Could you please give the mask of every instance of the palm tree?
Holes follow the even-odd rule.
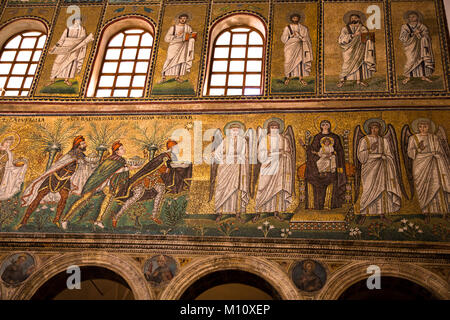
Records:
[[[53,126],[46,124],[37,124],[35,132],[32,133],[29,139],[30,140],[39,144],[40,147],[44,149],[44,152],[48,152],[49,156],[46,168],[47,171],[51,166],[57,153],[61,151],[67,144],[70,138],[78,134],[81,129],[81,127],[75,123],[68,125],[65,123],[63,119],[58,119]]]
[[[98,125],[93,122],[90,123],[91,130],[88,135],[90,140],[98,154],[100,161],[110,145],[116,140],[122,137],[127,129],[126,130],[127,123],[121,123],[115,126],[108,123],[103,123]]]
[[[158,124],[159,122],[155,120],[152,124],[146,127],[143,127],[136,124],[135,128],[140,134],[140,138],[133,137],[132,140],[136,142],[144,151],[144,153],[147,153],[150,161],[154,158],[156,151],[164,146],[164,144],[171,135],[171,131],[174,125],[167,128],[159,128]]]

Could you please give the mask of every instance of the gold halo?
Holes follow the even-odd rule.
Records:
[[[420,132],[418,128],[418,126],[419,122],[424,121],[426,121],[430,123],[430,132],[434,134],[436,131],[436,126],[434,122],[431,119],[427,118],[417,118],[411,123],[411,127],[414,133],[418,134]]]
[[[279,132],[281,133],[284,132],[284,127],[285,125],[283,120],[279,118],[275,117],[268,119],[264,122],[263,128],[267,130],[268,133],[268,124],[273,121],[277,122],[280,126]]]
[[[230,121],[232,122],[228,122],[223,128],[225,135],[230,126],[235,124],[239,125],[243,132],[245,132],[246,128],[244,124],[240,121]]]
[[[365,24],[367,19],[366,15],[362,12],[357,10],[351,10],[344,14],[343,20],[346,25],[349,23],[350,17],[352,15],[357,15],[359,16],[362,23],[363,24]]]
[[[20,143],[21,140],[19,135],[14,131],[10,131],[0,136],[0,143],[2,143],[4,139],[5,139],[10,136],[14,136],[14,143],[15,144],[11,145],[10,151],[14,150]]]
[[[323,136],[320,140],[320,142],[321,146],[324,142],[323,141],[327,139],[330,140],[331,140],[331,141],[330,145],[333,146],[334,146],[334,139],[330,137],[326,136],[324,138]]]
[[[408,19],[409,15],[413,13],[417,15],[420,23],[423,23],[424,19],[424,18],[421,12],[414,10],[409,10],[404,13],[403,18],[405,22],[408,22]]]
[[[366,134],[369,135],[370,133],[370,128],[369,128],[371,123],[376,122],[380,125],[380,131],[379,135],[382,136],[385,134],[386,130],[386,125],[385,121],[379,118],[370,118],[364,122],[363,128]]]
[[[330,116],[321,115],[316,118],[315,117],[314,123],[315,129],[317,129],[320,133],[321,131],[320,123],[324,120],[325,120],[329,121],[331,125],[330,128],[330,132],[334,132],[336,130],[337,126],[337,122],[335,118],[331,116]]]
[[[306,269],[306,265],[308,264],[312,264],[313,268],[314,271],[315,267],[315,264],[317,264],[313,261],[311,260],[308,260],[304,261],[302,265],[305,271]]]

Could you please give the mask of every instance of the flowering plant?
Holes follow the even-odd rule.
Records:
[[[361,239],[361,234],[362,234],[361,230],[357,227],[353,228],[350,228],[350,232],[349,233],[350,237],[357,239]]]
[[[265,221],[262,225],[258,226],[258,230],[260,230],[262,231],[265,238],[266,238],[270,230],[276,228],[272,225],[269,225],[271,224],[267,221]]]
[[[381,234],[384,229],[386,229],[386,225],[380,222],[375,222],[377,223],[373,223],[368,226],[369,235],[376,237],[378,239],[382,239]]]
[[[422,234],[423,232],[419,225],[412,222],[408,222],[408,220],[406,219],[402,219],[401,222],[401,226],[398,230],[398,232],[402,233],[405,235],[415,239],[418,234]]]
[[[281,237],[284,238],[288,238],[290,234],[291,236],[292,234],[292,233],[289,228],[287,228],[283,229],[285,228],[281,229]]]
[[[220,223],[218,227],[218,230],[228,237],[234,232],[238,230],[239,228],[234,226],[235,223],[234,222],[230,222],[227,221]]]

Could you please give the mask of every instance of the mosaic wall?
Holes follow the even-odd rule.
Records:
[[[60,232],[141,233],[145,234],[260,237],[448,241],[448,220],[450,192],[450,151],[447,138],[448,111],[402,111],[316,112],[160,115],[143,114],[129,115],[102,115],[2,116],[0,145],[2,178],[0,186],[0,231],[5,232]]]
[[[104,101],[125,100],[118,98],[93,98],[88,92],[89,82],[94,71],[94,64],[102,48],[101,43],[106,27],[125,18],[141,18],[152,25],[154,42],[142,96],[130,100],[218,100],[220,96],[204,96],[204,89],[208,81],[209,57],[214,29],[223,20],[238,14],[244,14],[259,20],[265,30],[264,43],[263,94],[256,96],[232,96],[225,99],[269,100],[274,99],[321,99],[325,100],[417,98],[428,98],[432,101],[448,98],[448,42],[442,1],[324,1],[241,1],[237,2],[215,1],[108,1],[29,1],[25,2],[9,0],[1,7],[0,29],[21,17],[37,19],[47,26],[49,35],[38,66],[39,71],[27,97],[1,97],[5,100],[23,101],[36,99],[46,101],[98,99]],[[66,22],[73,13],[72,5],[77,5],[80,11],[82,32],[70,53],[55,50],[55,46],[65,46],[64,34],[68,33]],[[183,25],[191,36],[180,45],[169,39],[182,14],[187,17]],[[75,71],[63,74],[68,63],[72,63]],[[170,75],[179,67],[180,79]],[[179,62],[176,66],[173,59]]]

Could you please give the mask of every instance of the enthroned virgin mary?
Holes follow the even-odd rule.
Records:
[[[311,144],[306,145],[300,142],[306,150],[306,154],[307,158],[306,163],[305,180],[306,188],[305,192],[306,200],[305,208],[318,210],[340,208],[345,202],[346,175],[345,166],[345,155],[340,136],[332,132],[330,120],[321,120],[320,127],[321,132],[314,136]],[[335,156],[336,170],[330,170],[327,172],[319,172],[317,163],[320,158],[319,153],[321,149],[321,141],[326,137],[331,138],[334,142],[334,154],[331,154],[330,157]]]

